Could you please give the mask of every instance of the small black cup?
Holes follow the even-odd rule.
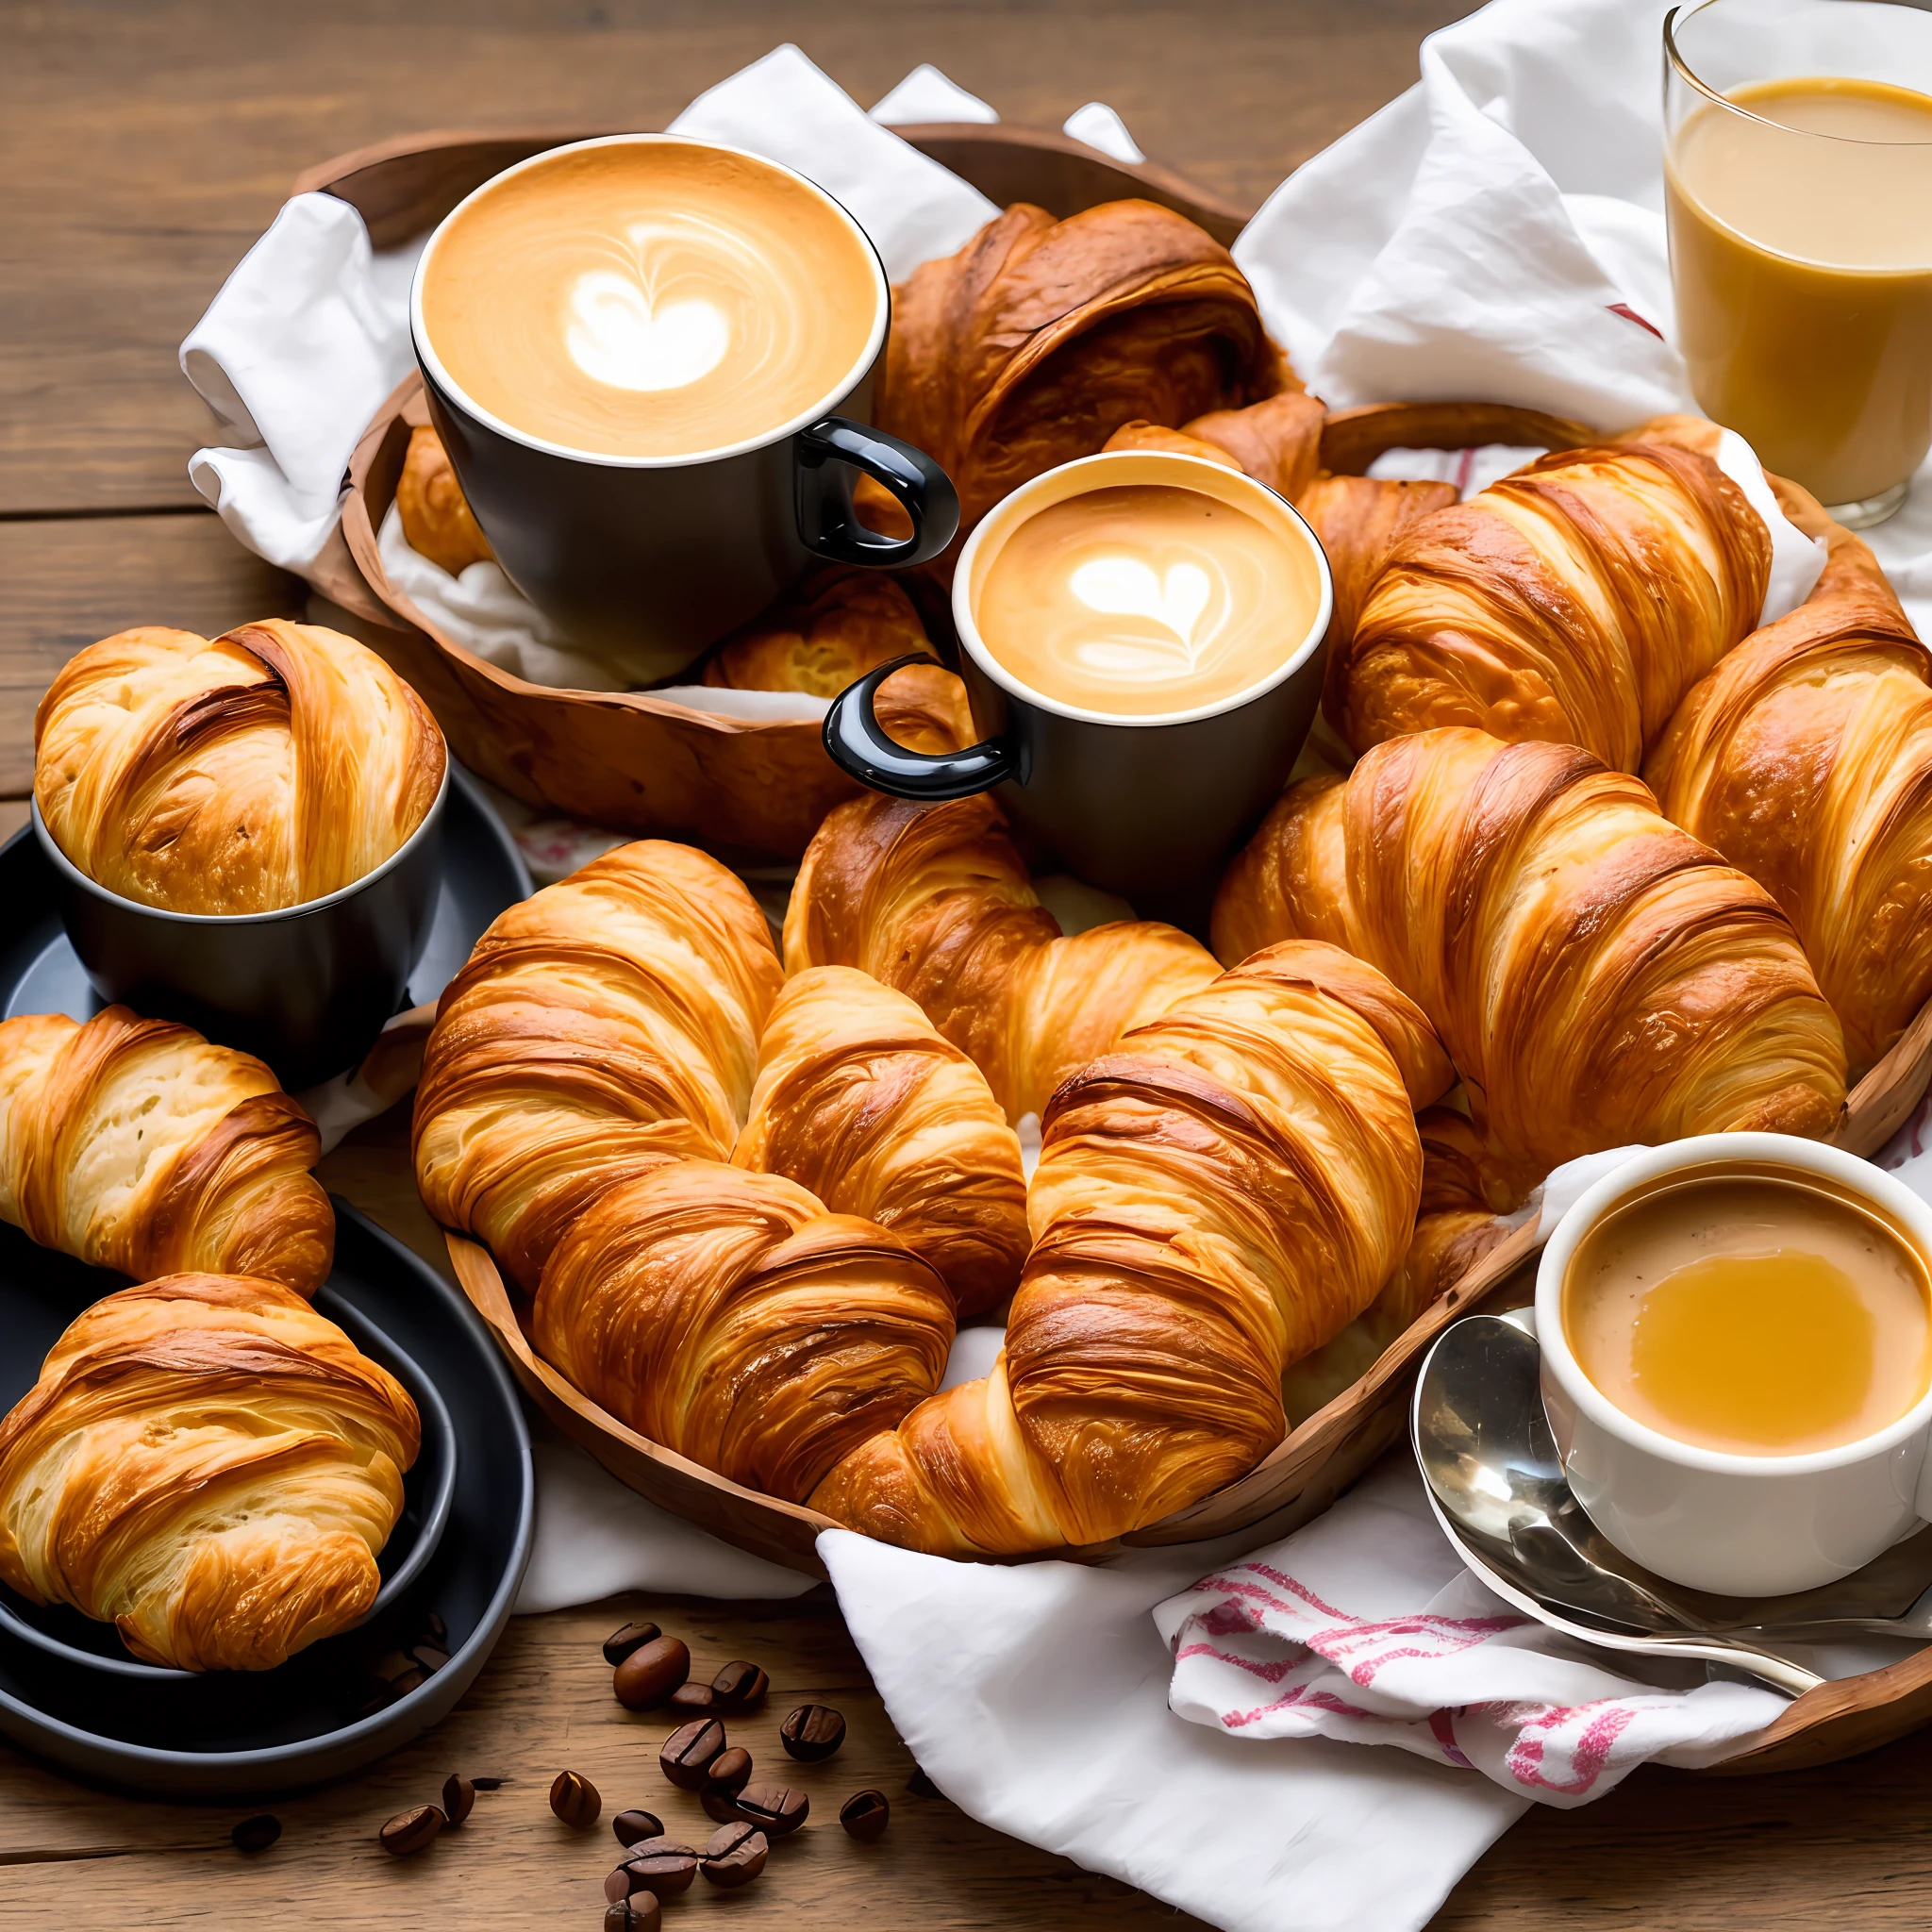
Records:
[[[668,134],[636,134],[579,142],[521,161],[473,192],[432,235],[418,264],[411,297],[411,336],[431,416],[470,505],[510,580],[578,643],[632,657],[646,651],[668,675],[770,604],[808,568],[825,560],[879,568],[907,568],[940,554],[958,531],[958,497],[942,469],[922,451],[867,425],[890,318],[890,289],[875,249],[849,211],[812,182],[758,156],[748,158],[793,179],[836,210],[863,244],[877,290],[874,324],[864,351],[829,397],[750,442],[686,458],[624,458],[579,451],[521,431],[473,402],[442,366],[427,335],[421,306],[425,274],[450,222],[499,182],[565,151],[691,139]],[[887,538],[868,528],[853,510],[853,485],[861,473],[887,489],[912,521],[910,538]]]
[[[385,863],[332,894],[294,907],[257,914],[194,915],[149,906],[114,893],[75,866],[55,841],[35,804],[34,831],[58,879],[58,901],[65,931],[97,995],[144,1016],[180,1021],[218,1043],[251,1053],[266,1061],[287,1091],[307,1088],[358,1062],[394,1013],[429,937],[440,892],[443,814],[450,781],[446,765],[442,784],[420,825]]]
[[[963,551],[954,583],[954,613],[961,643],[960,669],[982,741],[954,754],[906,751],[885,734],[873,708],[877,687],[908,658],[878,668],[840,694],[824,721],[825,748],[841,769],[874,790],[921,801],[949,800],[997,788],[1002,806],[1081,879],[1185,925],[1199,925],[1223,863],[1278,796],[1315,717],[1322,686],[1333,583],[1318,538],[1293,508],[1260,483],[1207,460],[1169,452],[1123,451],[1083,458],[1047,473],[1007,498],[978,526]],[[1209,491],[1276,524],[1291,541],[1305,542],[1319,578],[1319,601],[1306,630],[1286,641],[1282,664],[1263,681],[1225,701],[1169,716],[1137,717],[1086,711],[1030,691],[994,659],[979,636],[974,608],[985,549],[1051,502],[1091,489],[1147,483],[1175,483]]]

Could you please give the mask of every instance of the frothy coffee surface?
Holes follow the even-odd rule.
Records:
[[[1887,1222],[1835,1189],[1754,1175],[1719,1174],[1638,1199],[1607,1216],[1579,1242],[1565,1278],[1564,1333],[1584,1374],[1619,1409],[1652,1429],[1691,1445],[1744,1455],[1805,1454],[1859,1441],[1896,1421],[1922,1397],[1932,1375],[1932,1333],[1925,1266]]]
[[[538,162],[485,191],[444,229],[423,277],[423,322],[430,343],[453,381],[482,408],[523,432],[592,455],[668,458],[716,450],[773,431],[831,395],[863,355],[877,313],[873,258],[838,212],[785,173],[750,158],[677,141],[597,146]]]
[[[1094,490],[1043,508],[1009,533],[980,579],[973,613],[987,651],[1016,679],[1041,695],[1092,710],[1132,716],[1190,709],[1236,696],[1276,671],[1304,641],[1319,599],[1319,581],[1306,549],[1249,513],[1205,491],[1168,484],[1127,484]]]

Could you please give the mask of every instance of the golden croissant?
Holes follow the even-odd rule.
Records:
[[[927,807],[874,793],[846,802],[830,812],[802,860],[784,925],[785,961],[790,974],[823,965],[854,966],[913,998],[942,1033],[976,1063],[1011,1121],[1040,1110],[1068,1073],[1111,1047],[1124,1032],[1216,977],[1217,965],[1203,946],[1171,925],[1118,921],[1069,937],[1040,901],[997,806],[984,796]]]
[[[394,854],[423,822],[444,780],[442,736],[419,698],[372,650],[334,631],[275,620],[243,626],[215,641],[158,626],[127,631],[82,650],[57,675],[35,716],[35,796],[54,841],[77,868],[112,891],[147,904],[194,915],[257,913],[309,902],[356,882]]]
[[[1739,488],[1674,421],[1664,422],[1649,441],[1567,451],[1532,462],[1469,499],[1420,519],[1400,537],[1369,591],[1352,631],[1337,631],[1324,700],[1329,724],[1356,753],[1392,738],[1439,726],[1468,725],[1507,741],[1541,740],[1581,745],[1612,768],[1636,773],[1685,692],[1757,625],[1768,582],[1772,545],[1764,522]]]
[[[855,1443],[892,1424],[939,1384],[955,1330],[951,1298],[938,1274],[904,1241],[868,1220],[830,1212],[811,1192],[784,1177],[696,1159],[668,1163],[603,1193],[562,1237],[544,1268],[532,1316],[535,1348],[592,1399],[633,1429],[732,1480],[798,1502]]]
[[[1762,888],[1662,817],[1645,787],[1571,745],[1504,743],[1474,730],[1448,728],[1392,741],[1368,753],[1347,779],[1313,778],[1291,785],[1223,880],[1212,919],[1216,952],[1230,961],[1289,936],[1330,941],[1379,967],[1426,1012],[1457,1069],[1490,1155],[1485,1188],[1491,1208],[1510,1208],[1551,1167],[1591,1151],[1739,1127],[1826,1136],[1839,1123],[1846,1084],[1843,1037],[1788,920]]]
[[[423,425],[412,429],[403,469],[397,480],[394,499],[402,529],[410,549],[457,576],[473,562],[494,559],[494,551],[475,520],[436,429]]]
[[[35,1241],[140,1280],[188,1272],[266,1276],[306,1298],[326,1278],[332,1260],[334,1223],[328,1197],[308,1171],[321,1152],[317,1128],[259,1059],[207,1041],[182,1024],[138,1018],[123,1007],[110,1007],[81,1024],[62,1015],[24,1015],[0,1024],[0,1217],[23,1228]]]
[[[1225,249],[1186,217],[1144,200],[1101,204],[1061,221],[1027,203],[1009,207],[955,255],[926,263],[893,291],[893,324],[876,405],[878,425],[924,450],[946,470],[958,490],[963,531],[1014,488],[1063,461],[1097,452],[1124,423],[1144,418],[1171,426],[1299,387],[1264,331],[1252,289]]]
[[[765,920],[742,882],[715,860],[686,846],[646,840],[619,848],[500,915],[442,995],[425,1056],[414,1112],[413,1160],[422,1198],[440,1222],[483,1240],[518,1282],[534,1293],[550,1249],[600,1193],[671,1158],[728,1159],[750,1101],[759,1036],[782,978]]]
[[[62,1602],[116,1625],[128,1649],[147,1662],[189,1670],[271,1669],[310,1643],[351,1626],[369,1610],[381,1584],[376,1560],[403,1507],[402,1475],[419,1453],[420,1421],[408,1394],[335,1325],[280,1285],[242,1276],[189,1273],[127,1289],[93,1304],[70,1325],[47,1357],[36,1385],[0,1424],[0,1578],[36,1603]]]
[[[884,662],[932,649],[924,625],[903,583],[877,571],[834,566],[811,574],[765,612],[719,643],[706,658],[702,682],[715,688],[798,691],[829,699]]]
[[[1157,448],[1193,455],[1242,471],[1295,503],[1318,474],[1322,427],[1327,412],[1316,398],[1291,389],[1243,408],[1214,410],[1173,428],[1138,419],[1124,425],[1108,439],[1106,449]]]
[[[981,1314],[1012,1292],[1027,1250],[1025,1186],[1018,1142],[980,1073],[961,1050],[944,1039],[912,1000],[851,967],[810,968],[786,983],[764,1027],[748,1118],[731,1157],[737,1166],[776,1174],[807,1189],[832,1213],[855,1216],[887,1228],[932,1267],[951,1290],[959,1316]]]
[[[1826,997],[1839,1016],[1855,1076],[1884,1056],[1932,992],[1932,664],[1866,543],[1830,524],[1826,569],[1808,601],[1754,634],[1690,691],[1667,727],[1643,772],[1666,814],[1769,890],[1795,927]]]
[[[943,1555],[1007,1554],[1102,1541],[1158,1519],[1253,1468],[1285,1435],[1282,1370],[1330,1341],[1367,1307],[1402,1256],[1418,1208],[1422,1163],[1413,1109],[1438,1095],[1453,1075],[1423,1015],[1374,970],[1326,946],[1291,943],[1266,951],[1135,1030],[1061,1086],[1048,1108],[1029,1209],[1036,1239],[992,1374],[936,1396],[849,1454],[811,1493],[812,1506],[849,1526],[890,1541]]]

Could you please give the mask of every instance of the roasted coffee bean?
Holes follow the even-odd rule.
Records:
[[[624,1899],[607,1902],[604,1922],[605,1932],[659,1932],[661,1922],[661,1908],[655,1894],[647,1890],[634,1893]]]
[[[666,1709],[676,1717],[687,1718],[713,1712],[716,1707],[715,1695],[709,1687],[688,1680],[673,1691],[666,1701]]]
[[[476,1791],[492,1791],[502,1788],[508,1780],[500,1777],[489,1776],[480,1776],[469,1780]]]
[[[358,1681],[349,1694],[348,1703],[355,1721],[360,1721],[377,1713],[395,1702],[397,1694],[387,1679],[372,1675]]]
[[[629,1897],[637,1888],[635,1876],[625,1865],[621,1864],[607,1874],[604,1889],[607,1901],[614,1901]]]
[[[558,1819],[574,1829],[584,1830],[594,1824],[601,1810],[601,1797],[593,1784],[573,1770],[558,1773],[550,1789],[549,1797],[550,1807]]]
[[[449,1826],[461,1826],[475,1807],[475,1783],[453,1773],[446,1780],[442,1790],[442,1808]]]
[[[721,1824],[740,1821],[740,1814],[736,1802],[736,1794],[730,1790],[707,1785],[699,1794],[699,1801],[707,1815]]]
[[[618,1702],[631,1710],[645,1710],[660,1705],[690,1677],[690,1655],[687,1646],[679,1640],[660,1636],[644,1642],[615,1667],[612,1688]]]
[[[917,1796],[930,1798],[943,1798],[943,1794],[923,1770],[916,1766],[907,1784],[907,1790]]]
[[[821,1705],[808,1705],[797,1707],[787,1716],[780,1728],[781,1740],[787,1753],[795,1759],[804,1762],[818,1762],[828,1758],[840,1749],[844,1740],[846,1728],[842,1716],[833,1708]]]
[[[399,1698],[408,1693],[427,1681],[430,1672],[420,1665],[412,1665],[391,1680],[391,1688],[395,1696]]]
[[[432,1674],[446,1666],[449,1660],[449,1653],[439,1646],[426,1642],[420,1642],[410,1647],[407,1654],[421,1670]]]
[[[279,1840],[282,1828],[280,1821],[272,1814],[259,1814],[239,1822],[231,1830],[231,1840],[242,1853],[253,1855],[265,1851]]]
[[[407,1857],[423,1851],[443,1828],[444,1814],[435,1806],[425,1805],[399,1814],[388,1821],[379,1831],[379,1841],[385,1850],[396,1857]]]
[[[749,1753],[741,1747],[733,1746],[720,1753],[708,1765],[702,1790],[707,1792],[737,1793],[749,1782],[753,1768],[753,1760]]]
[[[650,1890],[661,1899],[679,1895],[691,1887],[697,1872],[698,1856],[693,1849],[664,1835],[642,1841],[631,1848],[619,1870],[629,1874],[634,1890]]]
[[[769,1690],[769,1677],[761,1668],[745,1660],[735,1660],[724,1665],[715,1676],[710,1687],[717,1707],[727,1712],[753,1710],[762,1705]]]
[[[861,1843],[875,1842],[884,1833],[890,1821],[890,1804],[884,1793],[874,1788],[853,1794],[841,1808],[840,1823],[848,1835]]]
[[[763,1832],[743,1822],[725,1824],[708,1840],[700,1865],[707,1881],[722,1888],[732,1889],[747,1884],[763,1871],[769,1855],[769,1842]]]
[[[775,1783],[754,1783],[742,1790],[731,1800],[738,1819],[754,1824],[770,1837],[785,1836],[800,1827],[807,1820],[809,1802],[806,1792]]]
[[[672,1734],[660,1748],[659,1762],[664,1775],[674,1786],[688,1791],[700,1791],[706,1783],[708,1767],[724,1750],[728,1741],[723,1725],[714,1719],[701,1719],[686,1724]]]
[[[448,1633],[446,1624],[441,1615],[432,1611],[425,1614],[418,1627],[422,1638],[446,1650],[448,1643]]]
[[[658,1624],[647,1622],[637,1622],[625,1624],[605,1640],[602,1648],[605,1660],[614,1667],[643,1645],[657,1640],[661,1634]]]
[[[612,1821],[613,1831],[621,1844],[630,1847],[645,1840],[662,1836],[663,1824],[656,1815],[642,1809],[631,1808],[617,1813]]]

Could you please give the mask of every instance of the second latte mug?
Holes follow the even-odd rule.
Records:
[[[641,133],[582,142],[528,158],[478,188],[444,218],[424,249],[411,290],[411,332],[431,414],[469,503],[509,578],[579,644],[611,653],[650,677],[670,676],[819,561],[903,568],[937,556],[958,530],[958,497],[941,469],[921,451],[867,425],[890,316],[889,283],[872,241],[839,202],[791,170],[746,153],[678,136]],[[896,499],[913,525],[909,538],[879,536],[855,515],[851,491],[858,475],[870,475]]]
[[[1311,529],[1283,498],[1241,472],[1179,452],[1108,451],[1053,469],[1008,495],[975,528],[958,560],[952,604],[978,743],[954,754],[909,753],[885,735],[874,712],[874,692],[896,665],[882,666],[840,695],[825,722],[825,745],[836,762],[872,788],[916,800],[948,800],[996,789],[1002,807],[1084,882],[1183,917],[1202,908],[1222,863],[1280,792],[1317,710],[1333,591],[1326,559]]]

